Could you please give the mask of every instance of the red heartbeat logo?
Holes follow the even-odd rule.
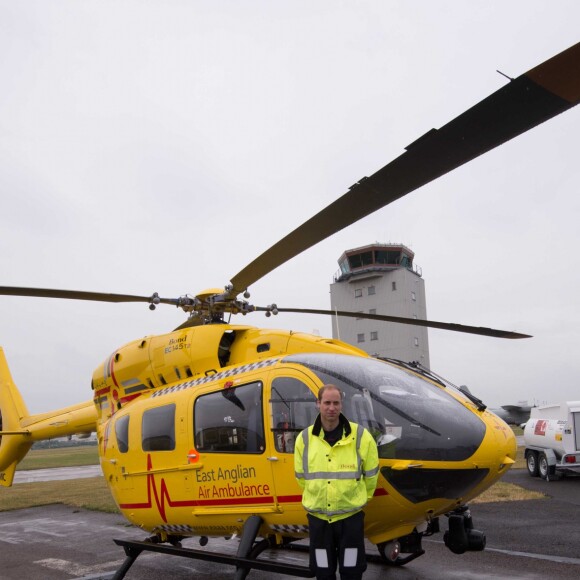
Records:
[[[154,498],[155,504],[163,521],[167,524],[166,509],[166,504],[170,507],[193,507],[198,503],[193,500],[177,501],[172,500],[171,498],[164,478],[161,478],[160,489],[158,491],[153,472],[147,474],[147,501],[142,503],[120,504],[120,509],[145,509],[153,507],[152,497]],[[152,468],[151,454],[147,455],[147,471],[150,472]]]

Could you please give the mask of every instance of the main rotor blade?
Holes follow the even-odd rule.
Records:
[[[284,308],[276,307],[279,312],[286,312],[350,317],[352,318],[367,319],[433,328],[499,338],[515,339],[530,338],[530,335],[507,331],[482,327],[477,327],[452,323],[448,323],[418,319],[376,314],[369,314],[360,312],[340,311],[312,309]],[[255,311],[267,311],[271,310],[270,308],[256,307]]]
[[[406,148],[406,152],[368,178],[364,178],[351,187],[349,191],[267,250],[231,279],[235,296],[285,262],[337,232],[420,187],[488,151],[578,104],[580,97],[580,42],[520,76],[438,130],[432,129]]]
[[[60,289],[48,289],[21,287],[12,287],[0,286],[0,295],[49,298],[82,300],[117,303],[124,302],[132,302],[161,303],[175,305],[178,300],[161,298],[155,295],[151,296],[142,296],[93,292],[64,290]]]

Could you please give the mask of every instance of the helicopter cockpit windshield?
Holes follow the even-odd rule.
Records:
[[[380,458],[393,459],[433,461],[462,461],[471,456],[479,447],[485,434],[485,424],[479,418],[443,389],[404,369],[376,359],[342,355],[312,353],[285,357],[284,362],[303,365],[315,373],[322,382],[335,384],[344,392],[343,412],[349,419],[366,427],[376,439]]]

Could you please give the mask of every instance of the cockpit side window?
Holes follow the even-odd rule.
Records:
[[[119,418],[115,421],[115,430],[117,445],[119,452],[124,453],[128,452],[129,446],[129,415],[126,415]]]
[[[199,452],[262,453],[265,449],[264,428],[262,405],[262,395],[263,385],[261,381],[233,388],[226,388],[220,391],[197,397],[194,407],[195,447]]]
[[[143,451],[170,451],[175,449],[175,404],[172,404],[154,408],[148,410],[143,413],[142,424],[142,447]]]
[[[307,353],[287,356],[284,361],[305,366],[315,373],[323,384],[334,383],[343,393],[343,412],[348,419],[366,427],[376,439],[380,458],[443,461],[462,461],[471,456],[479,447],[485,434],[486,427],[479,417],[451,395],[448,390],[425,379],[407,370],[379,360],[371,358],[321,353]]]
[[[293,453],[295,440],[299,433],[314,422],[318,412],[316,406],[316,398],[312,391],[301,381],[292,377],[276,377],[272,383],[272,394],[270,399],[272,422],[272,431],[274,435],[275,447],[278,452]]]

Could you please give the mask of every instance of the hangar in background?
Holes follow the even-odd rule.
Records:
[[[414,253],[403,244],[382,244],[378,243],[345,251],[338,260],[340,269],[334,277],[330,290],[332,310],[343,310],[423,319],[427,319],[426,308],[425,285],[419,268],[414,265]],[[397,359],[407,362],[417,361],[426,367],[430,368],[428,337],[427,328],[423,327],[355,318],[332,316],[332,337],[354,345],[372,355]]]

